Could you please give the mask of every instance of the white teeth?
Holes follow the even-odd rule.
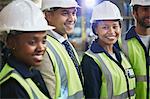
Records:
[[[115,39],[115,37],[106,37],[109,39]]]
[[[43,58],[43,56],[41,55],[35,55],[34,58],[38,60],[42,60]]]
[[[72,28],[73,28],[73,25],[68,25],[65,27]]]
[[[66,27],[73,28],[74,26],[74,24],[66,24]]]

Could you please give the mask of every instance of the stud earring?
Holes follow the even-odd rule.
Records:
[[[14,50],[15,50],[15,47],[11,48]]]

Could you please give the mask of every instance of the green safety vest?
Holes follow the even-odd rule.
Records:
[[[149,99],[150,99],[150,85],[148,89],[149,89],[149,92],[147,92],[147,83],[148,85],[147,76],[146,59],[145,52],[143,48],[139,42],[136,38],[133,38],[129,40],[125,40],[125,35],[126,34],[122,35],[122,38],[120,42],[119,40],[119,45],[125,54],[128,58],[131,64],[136,76],[136,90],[135,88],[136,94],[136,99],[146,99],[148,93],[149,97]],[[150,65],[149,67],[149,85],[150,83]],[[150,48],[149,50],[149,58],[150,56]]]
[[[68,95],[68,99],[81,99],[83,96],[83,89],[77,72],[73,62],[69,56],[67,52],[64,47],[63,47],[61,43],[60,43],[55,39],[50,36],[47,36],[47,51],[54,67],[56,78],[56,92],[55,99],[59,99],[57,98],[61,97],[61,87],[63,83],[62,82],[64,78],[65,77],[67,81]],[[64,77],[61,76],[64,75]]]
[[[127,88],[126,84],[127,85],[126,79],[124,74],[120,67],[113,61],[104,53],[100,53],[96,54],[94,53],[90,50],[86,51],[85,54],[86,54],[92,58],[93,58],[93,59],[98,65],[102,72],[102,83],[101,88],[100,99],[124,99],[129,98],[128,95]],[[132,76],[130,75],[132,77],[127,76],[129,87],[129,92],[131,96],[131,99],[134,99],[135,97],[134,91],[135,85],[135,80],[133,70],[132,71],[131,66],[123,54],[121,52],[122,62],[121,64],[126,72],[126,73],[131,72],[129,73],[133,75]],[[128,75],[127,73],[126,75]]]
[[[21,86],[25,89],[28,94],[30,98],[31,99],[48,99],[48,97],[43,94],[36,85],[31,79],[31,78],[24,79],[15,69],[11,67],[7,64],[5,64],[5,65],[1,72],[0,73],[0,85],[6,82],[8,79],[13,78],[19,82]]]

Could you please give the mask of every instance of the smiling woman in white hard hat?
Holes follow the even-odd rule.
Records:
[[[39,66],[43,58],[43,55],[46,49],[46,31],[52,29],[52,27],[48,25],[41,10],[32,2],[29,0],[15,0],[2,9],[0,13],[0,29],[1,33],[7,33],[6,47],[10,50],[9,57],[8,55],[7,60],[0,73],[0,94],[1,92],[0,98],[11,98],[38,99],[46,99],[50,98],[48,91],[40,73],[37,70],[31,69],[31,66]]]
[[[120,45],[122,49],[125,53],[131,63],[131,64],[136,76],[136,95],[136,99],[150,99],[150,0],[131,0],[131,3],[130,3],[132,10],[132,14],[134,18],[135,24],[135,25],[130,28],[126,33],[122,35],[122,42]]]
[[[134,99],[135,97],[134,91],[135,85],[135,80],[134,73],[128,61],[122,52],[114,46],[114,45],[118,39],[121,33],[121,22],[122,18],[119,9],[116,5],[109,1],[103,1],[95,7],[93,9],[92,17],[91,19],[92,29],[95,35],[97,35],[97,39],[95,39],[92,43],[89,49],[85,53],[82,60],[81,65],[83,73],[84,79],[84,90],[85,98],[104,99],[125,99],[129,98],[130,99]]]

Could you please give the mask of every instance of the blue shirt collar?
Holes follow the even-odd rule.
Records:
[[[29,78],[33,77],[33,74],[30,68],[32,66],[28,66],[21,62],[17,60],[16,59],[16,58],[12,56],[11,55],[8,59],[7,63],[12,67],[16,69],[18,73],[19,72],[22,76],[24,78]]]
[[[135,30],[135,26],[132,26],[127,33],[125,39],[126,40],[133,38],[136,38],[139,42],[145,51],[146,53],[146,47],[145,46],[138,35]]]
[[[106,51],[98,44],[98,40],[96,38],[96,40],[92,42],[90,49],[92,52],[97,53],[101,53]]]
[[[134,38],[140,39],[135,30],[135,26],[132,26],[127,33],[125,39],[126,40],[130,39],[136,37]]]
[[[100,45],[98,43],[98,39],[97,39],[94,41],[93,42],[91,45],[90,50],[95,53],[99,53],[106,52],[104,48]],[[120,50],[121,49],[117,49],[114,45],[113,47],[113,49],[115,52],[119,52]]]
[[[115,61],[111,56],[102,46],[98,44],[98,39],[96,39],[96,40],[92,42],[90,49],[93,53],[103,53],[103,52],[109,57]],[[122,60],[121,58],[120,51],[120,49],[119,49],[114,46],[113,45],[113,50],[115,54],[117,59],[119,62],[120,64]],[[118,63],[118,62],[117,61],[117,63]]]

